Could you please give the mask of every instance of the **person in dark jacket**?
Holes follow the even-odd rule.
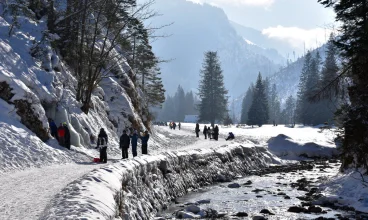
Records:
[[[140,138],[142,142],[142,154],[148,154],[147,150],[148,146],[148,141],[150,136],[148,132],[149,131],[145,131],[144,135],[142,136],[140,136]]]
[[[231,132],[229,132],[229,135],[226,139],[226,141],[230,140],[234,140],[235,138],[234,134]]]
[[[181,123],[179,121],[178,126],[179,131],[181,128]]]
[[[196,123],[195,134],[196,132],[196,137],[199,138],[199,131],[200,133],[199,125],[200,124]]]
[[[52,136],[58,140],[59,140],[58,135],[58,128],[53,119],[49,118],[49,122],[50,132]]]
[[[203,131],[203,133],[205,137],[206,140],[207,138],[207,130],[208,132],[207,127],[205,124]]]
[[[176,128],[176,124],[177,123],[173,122],[173,127],[174,131]]]
[[[65,132],[64,139],[65,143],[65,147],[70,150],[71,145],[70,138],[70,132],[66,122],[65,123],[64,121],[63,126]]]
[[[136,157],[137,155],[137,146],[138,138],[137,131],[134,131],[132,135],[130,136],[131,140],[132,150],[133,157]]]
[[[107,151],[108,137],[104,129],[102,128],[101,127],[100,132],[98,135],[97,146],[97,148],[100,148],[100,162],[105,163],[107,163]]]
[[[120,138],[120,147],[122,150],[122,159],[127,159],[128,157],[128,151],[130,144],[130,138],[127,134],[126,130],[124,130],[123,133]]]
[[[219,129],[217,125],[216,125],[214,129],[213,130],[213,137],[217,142],[219,134]]]

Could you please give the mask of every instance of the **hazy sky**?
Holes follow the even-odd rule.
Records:
[[[326,9],[315,0],[190,0],[194,2],[204,3],[205,2],[223,8],[230,20],[234,21],[245,26],[254,28],[260,30],[266,36],[280,39],[289,43],[294,47],[303,48],[305,43],[307,48],[315,48],[316,44],[320,44],[324,43],[326,38],[332,30],[334,19],[334,12],[330,9]]]

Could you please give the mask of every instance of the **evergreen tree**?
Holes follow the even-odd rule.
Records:
[[[185,93],[182,87],[179,85],[177,89],[177,91],[174,97],[175,103],[175,113],[176,117],[173,119],[176,121],[184,121],[185,114],[186,108],[185,97]]]
[[[195,102],[194,97],[192,91],[191,91],[187,93],[186,92],[185,99],[185,115],[195,115],[196,113],[195,106]]]
[[[240,123],[243,124],[247,124],[248,120],[248,112],[252,103],[254,92],[254,88],[253,82],[249,87],[244,98],[243,99],[242,103],[241,118]]]
[[[294,126],[295,124],[295,107],[296,109],[295,100],[293,97],[294,96],[289,96],[286,101],[285,107],[284,118],[285,116],[284,120],[285,124],[288,124]]]
[[[306,84],[308,79],[308,75],[311,71],[312,55],[310,51],[309,50],[305,56],[305,59],[302,70],[300,78],[298,87],[297,100],[296,111],[297,121],[301,123],[306,124],[307,122],[307,116],[306,112],[308,108],[308,101],[306,95],[307,90],[307,86]]]
[[[273,84],[270,92],[269,99],[269,112],[270,122],[278,124],[280,122],[278,122],[280,111],[280,104],[277,93],[276,84]]]
[[[199,88],[199,92],[200,102],[198,106],[199,112],[199,121],[206,122],[210,122],[213,127],[216,120],[223,121],[224,117],[227,112],[227,90],[225,89],[223,76],[222,71],[218,57],[216,52],[212,52],[210,51],[205,53],[205,57],[201,72],[201,78]]]
[[[367,136],[368,132],[368,78],[366,72],[368,68],[368,20],[367,16],[368,12],[368,1],[346,1],[324,0],[317,0],[327,7],[333,7],[336,14],[336,20],[342,23],[340,30],[339,37],[336,41],[336,46],[342,51],[344,70],[339,76],[340,77],[347,73],[350,81],[348,92],[349,90],[350,103],[345,105],[337,112],[342,124],[341,134],[342,144],[343,167],[347,168],[352,164],[357,167],[363,167],[368,173],[368,140]],[[338,80],[339,78],[334,79]]]
[[[259,73],[254,91],[254,93],[251,107],[250,108],[248,114],[248,124],[254,126],[252,125],[257,125],[260,127],[264,124],[266,124],[269,118],[268,111],[269,113],[268,107],[268,103],[267,96],[265,92],[264,81],[263,83],[261,73]]]
[[[318,66],[318,62],[317,58],[312,58],[310,65],[310,67],[307,78],[306,84],[306,88],[304,96],[305,96],[304,100],[306,100],[307,108],[303,110],[305,112],[304,116],[305,116],[304,122],[307,124],[317,125],[318,124],[322,124],[324,121],[320,114],[320,109],[321,103],[317,103],[313,102],[310,101],[310,97],[311,97],[317,93],[319,89],[320,80]]]

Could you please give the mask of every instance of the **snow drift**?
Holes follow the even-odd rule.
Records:
[[[296,141],[289,137],[283,134],[279,134],[278,136],[270,138],[267,143],[268,143],[268,147],[269,151],[270,151],[276,155],[285,159],[295,159],[301,156],[314,157],[319,157],[330,158],[333,156],[337,156],[338,152],[336,148],[335,144],[329,144],[325,143],[324,145],[318,143],[310,142],[306,142]]]
[[[194,189],[217,182],[229,181],[239,175],[246,175],[250,170],[264,167],[268,164],[277,162],[272,155],[265,148],[257,147],[251,144],[246,144],[242,146],[234,145],[211,149],[195,150],[163,153],[156,156],[144,156],[130,160],[125,160],[94,171],[69,185],[54,198],[41,217],[43,219],[72,219],[76,218],[97,219],[151,219],[161,210],[166,208],[168,203]]]

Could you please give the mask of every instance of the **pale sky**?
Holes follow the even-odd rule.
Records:
[[[316,47],[316,44],[320,44],[324,43],[333,29],[334,25],[334,12],[330,9],[326,9],[315,0],[189,0],[200,3],[208,3],[223,8],[230,20],[240,24],[260,30],[265,35],[271,38],[275,38],[282,40],[299,49],[303,48],[305,43],[307,49]]]

